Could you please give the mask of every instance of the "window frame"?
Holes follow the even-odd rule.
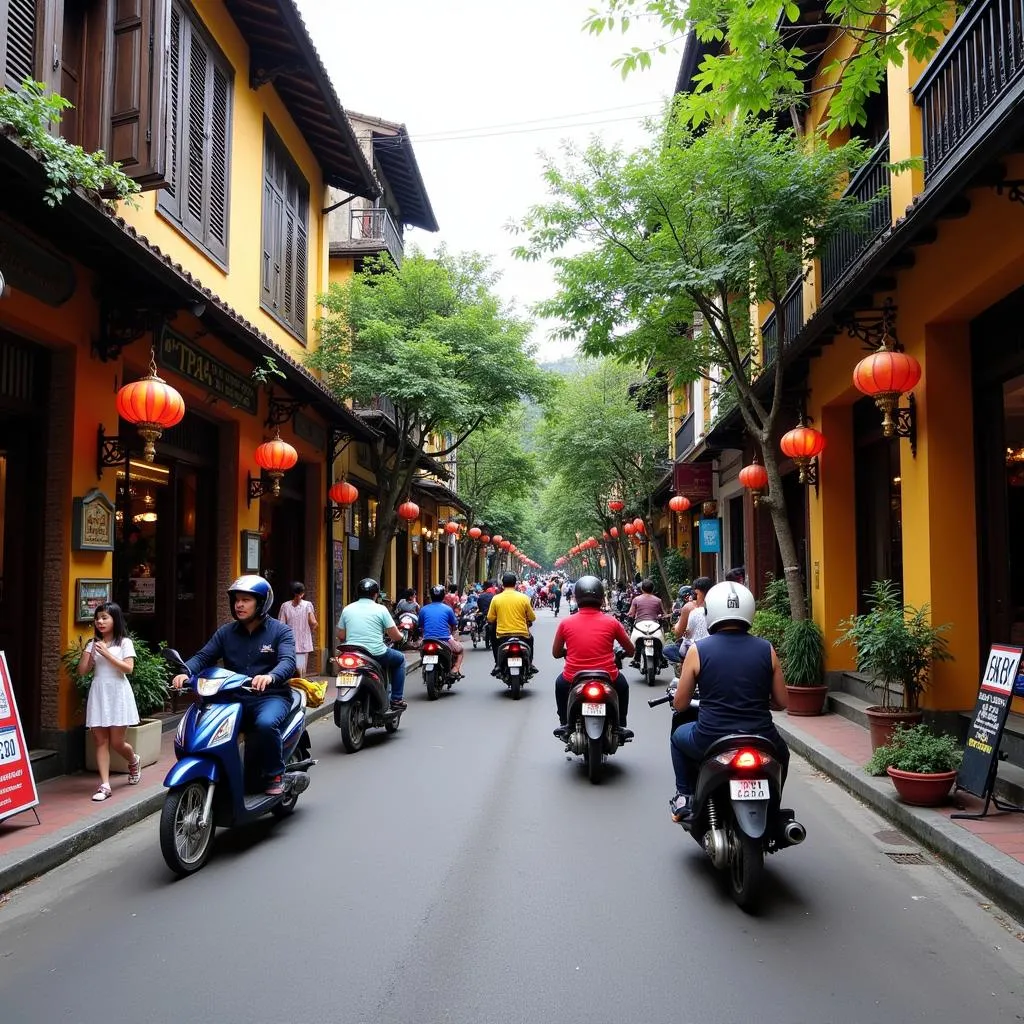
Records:
[[[231,183],[235,69],[207,29],[189,0],[171,0],[168,14],[167,103],[167,182],[174,182],[175,192],[172,200],[169,189],[161,189],[157,196],[156,211],[225,273],[229,272],[231,205]],[[224,169],[224,230],[223,253],[218,242],[212,243],[202,235],[211,228],[212,188],[204,189],[203,206],[200,229],[196,229],[184,213],[188,187],[185,179],[188,126],[181,126],[183,112],[187,122],[188,110],[182,101],[188,97],[186,48],[183,44],[185,35],[179,31],[178,83],[177,96],[172,96],[170,76],[170,20],[176,8],[180,16],[182,28],[187,25],[188,38],[187,56],[191,55],[192,37],[196,35],[207,53],[210,69],[221,72],[226,82]],[[171,103],[177,102],[177,126],[172,122]],[[208,100],[212,105],[213,75],[209,73],[210,87]],[[212,144],[205,151],[213,160]]]

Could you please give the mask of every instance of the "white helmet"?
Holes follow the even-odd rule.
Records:
[[[742,627],[744,631],[749,629],[752,624],[755,611],[755,600],[750,590],[744,585],[730,581],[716,584],[707,593],[705,599],[708,633],[714,633],[725,625],[733,625]]]

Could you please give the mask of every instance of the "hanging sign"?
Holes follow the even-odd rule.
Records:
[[[194,342],[164,324],[156,350],[156,360],[158,364],[194,382],[234,407],[255,415],[257,411],[257,387],[250,377],[236,370],[209,354]]]
[[[31,766],[28,749],[16,703],[5,654],[0,650],[0,821],[10,816],[35,807],[39,802]]]
[[[994,782],[1001,736],[1009,714],[1015,681],[1024,648],[1005,645],[992,645],[983,673],[977,701],[969,728],[962,762],[956,780],[957,788],[984,798]]]
[[[694,504],[714,498],[713,471],[711,462],[689,463],[676,462],[673,468],[673,483],[675,492],[688,498]]]
[[[711,519],[701,519],[699,523],[700,553],[719,553],[721,549],[721,520],[717,518]]]

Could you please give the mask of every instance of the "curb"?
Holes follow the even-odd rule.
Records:
[[[7,865],[0,866],[0,895],[57,867],[83,852],[162,809],[165,797],[164,790],[160,787],[106,817],[83,826],[72,825],[23,848],[14,855],[17,859]],[[318,708],[306,710],[306,726],[333,712],[333,700],[326,701]]]
[[[860,765],[830,750],[815,746],[815,740],[779,714],[775,719],[775,725],[792,750],[845,788],[874,810],[903,829],[991,898],[993,902],[1019,919],[1024,920],[1024,865],[985,842],[979,837],[955,824],[938,811],[910,806],[899,801],[889,781],[866,775]]]

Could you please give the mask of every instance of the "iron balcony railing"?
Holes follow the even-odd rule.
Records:
[[[1014,103],[1024,68],[1024,0],[974,0],[956,22],[913,89],[913,95],[922,112],[925,171],[926,184],[942,175],[949,159],[986,117],[1005,103]]]
[[[690,413],[676,431],[675,438],[675,455],[676,459],[680,459],[693,448],[695,441],[695,425],[693,413]]]
[[[377,243],[390,254],[396,265],[400,265],[403,257],[403,237],[387,209],[383,208],[369,208],[350,210],[350,240],[354,243],[363,243],[368,242]]]
[[[380,413],[394,424],[396,421],[396,412],[395,407],[391,399],[383,396],[378,396],[369,401],[365,401],[353,400],[353,407],[357,411]]]
[[[785,336],[783,340],[783,351],[790,346],[797,336],[804,323],[803,306],[803,276],[798,276],[790,285],[782,300],[785,313]],[[766,369],[774,363],[779,355],[779,325],[775,309],[766,318],[761,327],[762,345],[762,369]]]
[[[827,244],[821,259],[822,281],[822,294],[826,295],[839,283],[865,250],[891,222],[891,206],[887,199],[890,176],[888,166],[890,157],[889,136],[887,132],[867,161],[852,179],[844,194],[870,205],[863,225],[837,233]]]

